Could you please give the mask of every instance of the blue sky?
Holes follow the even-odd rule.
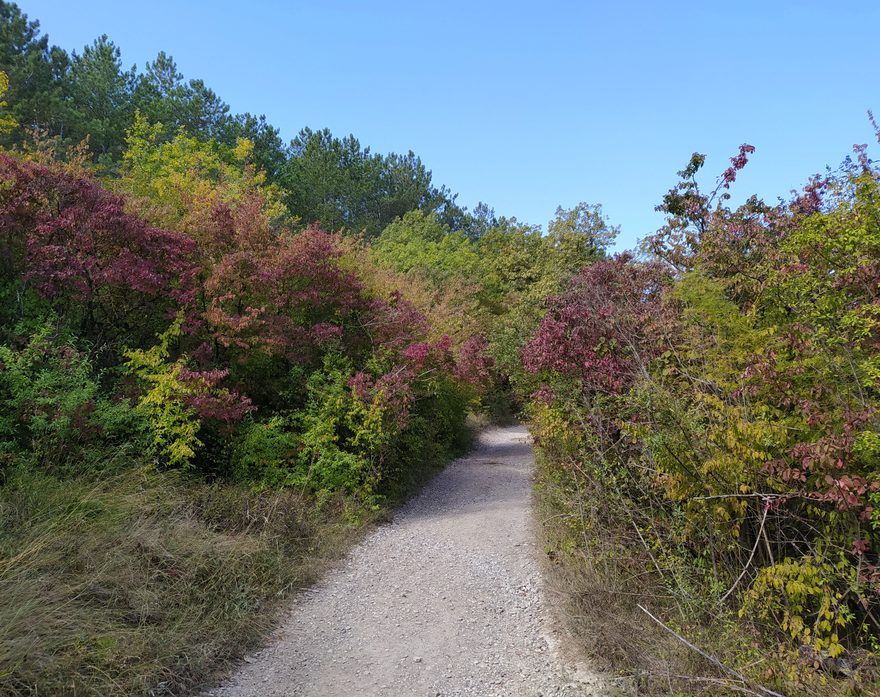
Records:
[[[837,166],[855,144],[874,140],[865,110],[880,110],[880,58],[876,48],[880,2],[824,2],[783,0],[708,2],[480,2],[346,1],[300,2],[152,1],[136,3],[102,0],[22,0],[20,6],[58,46],[75,50],[104,32],[122,48],[124,62],[141,67],[161,49],[173,55],[186,78],[202,78],[237,111],[264,113],[288,141],[302,126],[329,127],[337,136],[352,133],[377,152],[414,150],[434,173],[434,179],[459,193],[459,202],[471,208],[482,199],[499,213],[544,225],[560,204],[601,203],[612,222],[623,227],[618,247],[629,247],[663,221],[653,209],[694,150],[708,154],[707,169],[714,179],[743,141],[758,149],[733,191],[736,199],[756,193],[771,201],[804,183],[811,174]]]

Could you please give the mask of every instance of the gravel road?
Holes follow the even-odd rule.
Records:
[[[562,657],[562,637],[547,609],[542,584],[531,506],[531,485],[534,460],[526,428],[516,426],[486,430],[470,454],[452,463],[394,517],[393,523],[383,526],[354,549],[342,566],[294,603],[270,646],[249,658],[225,685],[205,694],[215,697],[328,696],[478,696],[597,695],[603,693],[600,677]]]

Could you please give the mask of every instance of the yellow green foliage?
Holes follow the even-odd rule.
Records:
[[[11,115],[6,112],[7,104],[2,98],[8,90],[9,84],[8,75],[4,72],[0,70],[0,135],[9,133],[17,127],[17,121]]]
[[[223,148],[213,141],[204,142],[181,131],[170,141],[162,142],[162,124],[150,124],[141,114],[137,114],[127,134],[127,147],[123,155],[123,175],[116,186],[133,197],[140,212],[157,225],[187,233],[201,242],[204,229],[221,205],[233,209],[247,205],[250,214],[262,216],[269,222],[284,218],[286,210],[280,200],[281,194],[275,185],[266,185],[264,173],[257,171],[252,163],[253,142],[240,138],[234,148]]]
[[[544,452],[558,460],[563,460],[577,452],[582,445],[585,437],[581,431],[570,428],[566,415],[558,408],[539,402],[535,402],[530,405],[531,431],[536,442],[540,444]]]
[[[812,645],[817,652],[826,651],[833,658],[843,653],[845,648],[839,639],[855,617],[846,602],[846,594],[840,587],[846,588],[855,581],[853,570],[844,557],[835,562],[820,557],[806,556],[799,559],[788,558],[761,568],[746,596],[740,611],[741,616],[753,615],[765,620],[772,617],[780,628],[801,644]]]
[[[164,463],[174,467],[189,468],[197,450],[202,444],[197,435],[201,424],[196,412],[183,401],[188,388],[180,379],[180,373],[185,364],[185,357],[170,362],[170,342],[180,336],[183,319],[182,313],[167,330],[158,336],[159,343],[148,349],[130,349],[125,352],[125,368],[140,381],[144,388],[136,409],[143,414],[148,421],[151,435],[150,452]]]

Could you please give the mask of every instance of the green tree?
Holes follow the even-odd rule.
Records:
[[[556,288],[557,283],[555,279],[548,279],[546,291],[542,285],[548,266],[544,250],[545,244],[540,227],[521,223],[514,218],[502,218],[481,233],[476,243],[480,256],[498,279],[499,302],[512,293],[519,297],[528,297],[535,302],[539,302],[547,293]]]
[[[182,127],[191,135],[203,140],[217,138],[233,145],[238,134],[227,133],[235,123],[229,114],[229,106],[200,80],[185,81],[173,58],[161,50],[154,61],[147,63],[145,72],[137,78],[133,96],[136,107],[151,123],[160,123],[164,126],[163,137],[171,139]]]
[[[10,116],[24,128],[45,128],[53,135],[65,135],[70,116],[69,107],[64,100],[62,80],[66,74],[70,59],[64,50],[49,46],[47,36],[39,36],[39,22],[30,21],[17,5],[0,0],[0,70],[6,73],[9,83]],[[7,146],[20,141],[22,133],[18,131],[12,131],[0,135],[0,143]]]
[[[376,189],[377,169],[368,148],[362,149],[358,140],[352,136],[341,139],[334,137],[327,128],[316,132],[305,127],[291,143],[291,157],[285,166],[281,180],[286,193],[286,202],[291,212],[301,217],[304,223],[320,222],[325,229],[336,230],[346,227],[357,230],[357,223],[365,217],[364,204],[369,191]]]
[[[288,149],[280,137],[278,129],[269,124],[264,115],[256,116],[246,112],[235,116],[225,127],[221,140],[227,144],[235,143],[240,139],[245,139],[253,143],[253,162],[257,169],[265,173],[267,181],[271,183],[277,181],[289,156]]]
[[[230,122],[229,107],[223,100],[200,79],[192,79],[187,85],[182,120],[184,127],[191,133],[203,139],[216,138],[221,138]]]
[[[447,189],[433,187],[431,173],[414,153],[381,155],[373,154],[352,135],[341,139],[334,137],[327,128],[316,132],[307,128],[302,130],[292,142],[290,156],[279,179],[286,192],[286,202],[291,212],[301,217],[304,223],[320,221],[323,227],[331,230],[346,229],[353,232],[365,232],[368,238],[377,237],[388,224],[410,211],[436,212],[447,224],[456,222],[455,215],[462,213],[454,204],[454,198]]]
[[[460,227],[471,239],[478,240],[491,230],[499,225],[499,221],[495,214],[495,210],[487,204],[481,201],[476,206],[472,212],[468,211],[462,211],[462,221]]]
[[[391,153],[380,160],[379,188],[374,203],[374,211],[365,223],[368,233],[377,234],[390,222],[410,211],[417,210],[436,213],[439,219],[451,229],[460,229],[460,211],[454,202],[455,196],[445,187],[435,188],[432,183],[432,173],[411,150],[405,156]]]
[[[547,239],[550,246],[555,251],[561,270],[574,272],[584,265],[603,257],[607,248],[614,240],[619,232],[619,227],[609,225],[600,205],[581,202],[571,209],[557,208],[555,218],[549,223]]]
[[[469,239],[462,231],[451,232],[441,223],[436,215],[416,210],[409,212],[386,227],[373,246],[374,253],[381,263],[403,273],[415,270],[439,285],[456,276],[468,278],[482,278],[483,263]]]
[[[147,62],[145,72],[138,77],[133,96],[135,105],[142,115],[151,123],[161,123],[172,137],[181,124],[180,118],[186,98],[186,89],[183,76],[178,70],[173,58],[161,50],[154,61]]]
[[[97,154],[117,159],[121,154],[124,143],[125,132],[131,122],[133,115],[132,99],[135,81],[135,67],[125,71],[122,66],[120,49],[104,34],[91,45],[84,48],[82,54],[73,53],[67,84],[67,94],[76,110],[74,121],[75,130],[71,135],[77,140],[88,136],[93,151]]]

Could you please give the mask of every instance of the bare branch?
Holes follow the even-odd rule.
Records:
[[[744,684],[748,684],[760,691],[760,694],[769,695],[772,697],[786,697],[784,695],[754,683],[741,674],[725,665],[718,659],[702,650],[680,635],[661,621],[642,605],[637,604],[637,607],[646,614],[656,623],[667,632],[697,653],[717,668],[740,681]]]
[[[741,573],[728,591],[721,597],[720,602],[723,603],[731,594],[736,588],[746,573],[750,566],[763,535],[764,527],[770,506],[764,505],[763,512],[758,534],[756,536],[754,544],[749,557]]]

